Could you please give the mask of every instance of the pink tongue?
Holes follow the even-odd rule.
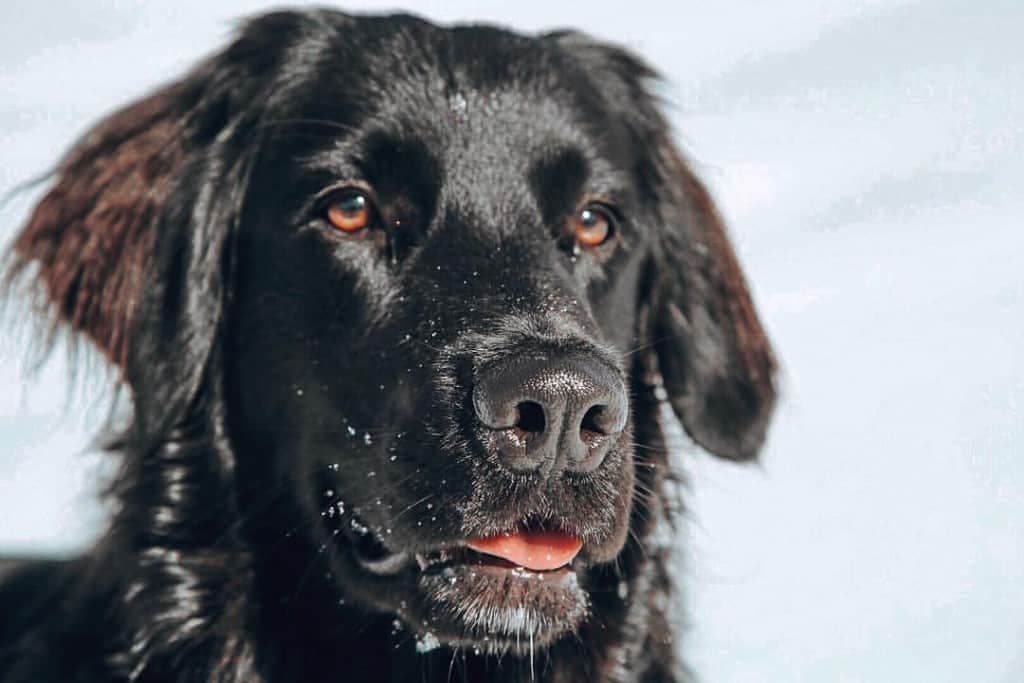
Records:
[[[515,532],[502,534],[489,538],[475,539],[467,542],[468,547],[480,553],[500,558],[518,566],[537,571],[554,570],[570,563],[582,548],[582,540],[564,533],[556,532]]]

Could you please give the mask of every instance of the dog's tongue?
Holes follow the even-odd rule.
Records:
[[[556,532],[523,532],[504,533],[493,537],[469,540],[467,546],[480,553],[500,558],[518,566],[537,571],[554,570],[570,563],[582,548],[582,540],[564,533]]]

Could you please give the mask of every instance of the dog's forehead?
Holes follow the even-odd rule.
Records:
[[[611,138],[613,117],[591,81],[592,75],[548,37],[527,35],[485,25],[441,27],[410,16],[356,17],[355,29],[326,44],[325,54],[317,60],[320,72],[306,83],[305,91],[313,93],[311,110],[301,114],[323,118],[323,109],[345,113],[350,128],[437,143],[432,148],[445,150],[449,162],[472,159],[486,167],[498,154],[506,167],[517,158],[528,158],[540,148],[575,146],[598,148]]]
[[[539,39],[529,39],[533,49],[524,48],[513,50],[492,49],[485,44],[474,43],[459,51],[441,51],[434,62],[420,65],[420,70],[393,81],[381,91],[377,104],[381,111],[390,113],[402,127],[415,130],[425,137],[442,139],[452,154],[486,157],[488,146],[503,145],[512,150],[526,152],[554,139],[585,145],[587,128],[605,118],[605,112],[594,100],[581,107],[587,85],[566,78],[566,66],[556,64],[556,56],[540,46]],[[451,39],[462,34],[452,31],[447,34]]]

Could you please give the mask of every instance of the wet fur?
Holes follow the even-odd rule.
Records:
[[[34,289],[53,325],[90,340],[116,368],[134,406],[131,424],[110,447],[123,461],[110,493],[116,508],[109,530],[96,546],[76,560],[24,563],[0,576],[0,675],[6,683],[97,681],[264,683],[283,681],[684,681],[673,625],[680,617],[669,569],[676,490],[658,414],[666,398],[692,438],[716,456],[752,460],[762,444],[774,403],[774,360],[713,201],[675,148],[649,89],[654,73],[626,51],[569,31],[525,39],[484,27],[462,28],[458,38],[412,17],[355,18],[329,11],[268,14],[246,23],[233,43],[176,82],[106,118],[73,148],[15,242],[7,286],[16,294]],[[438,353],[416,346],[427,366],[419,382],[437,389],[428,399],[392,383],[379,414],[399,418],[429,402],[444,414],[417,438],[453,449],[474,447],[450,405],[463,403],[459,362],[492,363],[538,338],[608,357],[629,381],[632,437],[620,454],[635,470],[634,484],[613,501],[590,501],[627,510],[629,536],[615,557],[587,573],[590,612],[574,634],[528,654],[487,655],[485,643],[418,654],[409,622],[396,626],[393,605],[324,550],[315,499],[300,466],[260,443],[282,436],[256,417],[274,405],[301,441],[311,428],[294,404],[297,391],[315,392],[318,405],[349,405],[343,396],[377,391],[375,343],[381,328],[430,341],[428,332],[378,271],[345,261],[355,275],[318,288],[271,264],[259,244],[262,198],[293,182],[275,161],[326,149],[373,120],[360,119],[343,96],[321,97],[323,92],[386,92],[406,76],[444,81],[454,93],[475,52],[500,64],[485,77],[525,99],[559,75],[588,81],[570,105],[582,121],[601,121],[632,162],[625,173],[646,217],[622,276],[611,271],[618,261],[594,267],[582,314],[552,315],[552,301],[529,298],[530,282],[519,282],[527,302],[509,315],[466,311],[456,320],[437,310],[442,336],[465,329]],[[414,165],[419,184],[410,192],[422,213],[437,214],[437,151],[430,140]],[[376,491],[366,469],[385,466],[354,449],[337,482],[369,500]],[[322,389],[295,382],[307,356],[333,366]],[[473,246],[435,241],[405,244],[406,254],[433,252],[452,260]],[[296,271],[330,261],[320,241],[295,247]],[[516,267],[547,283],[551,266],[541,259]],[[330,326],[295,310],[348,312]],[[595,544],[617,549],[609,530],[594,527]],[[478,272],[491,289],[511,270]],[[394,444],[386,423],[366,438]],[[266,395],[254,404],[250,382],[258,374]],[[536,497],[509,495],[509,505],[538,506]],[[482,218],[469,210],[450,219],[471,225]],[[429,309],[431,288],[424,283],[418,304]],[[482,174],[478,191],[500,193]],[[349,339],[333,356],[319,349]],[[286,298],[297,287],[310,305]],[[572,287],[551,295],[564,305]],[[345,328],[353,318],[367,322],[357,330]],[[499,51],[524,55],[521,65]]]

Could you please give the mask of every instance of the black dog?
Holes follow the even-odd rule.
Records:
[[[363,17],[312,11],[271,13],[247,23],[233,43],[182,79],[108,117],[72,150],[16,243],[10,283],[37,285],[56,324],[84,334],[118,367],[134,406],[130,425],[111,446],[124,460],[111,492],[117,507],[108,533],[90,553],[68,562],[28,563],[9,572],[0,593],[0,672],[5,683],[104,681],[259,683],[334,681],[679,681],[684,676],[675,662],[667,543],[674,506],[658,408],[666,398],[693,439],[714,454],[742,461],[757,455],[775,402],[773,357],[710,196],[681,159],[647,86],[654,76],[635,56],[572,32],[525,36],[482,26],[441,28],[409,16]]]

